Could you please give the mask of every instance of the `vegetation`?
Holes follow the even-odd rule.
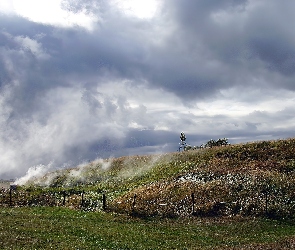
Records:
[[[107,249],[136,249],[135,244],[142,249],[180,249],[217,248],[229,246],[265,246],[271,249],[291,248],[295,240],[295,177],[295,138],[286,140],[266,141],[244,144],[223,146],[159,155],[121,157],[114,159],[99,160],[71,169],[50,173],[40,179],[34,179],[11,193],[7,192],[0,193],[2,203],[0,225],[1,248],[12,246],[8,235],[21,235],[20,242],[28,237],[35,248],[47,239],[49,247],[60,241],[61,246],[71,241],[79,247],[84,241],[90,249],[98,246]],[[103,195],[106,195],[106,206],[103,210]],[[9,228],[8,233],[4,232],[5,225]],[[62,237],[55,240],[55,233]],[[29,227],[36,227],[36,233]],[[30,239],[26,230],[32,235]],[[51,232],[45,228],[53,228]],[[103,242],[98,240],[104,238]]]
[[[224,138],[216,140],[211,139],[206,143],[199,146],[192,146],[186,143],[186,137],[184,133],[182,132],[181,132],[180,136],[180,140],[181,142],[178,150],[180,153],[181,149],[184,151],[200,149],[207,148],[217,147],[230,145],[227,138]]]
[[[295,241],[295,226],[289,223],[260,218],[229,218],[225,220],[221,218],[201,218],[195,217],[172,219],[159,218],[147,219],[142,219],[110,213],[95,212],[87,212],[57,207],[24,207],[20,208],[0,208],[0,249],[7,249],[242,249],[292,249]]]
[[[36,204],[44,197],[49,200],[54,196],[57,205],[65,203],[65,194],[67,206],[80,208],[81,202],[81,193],[84,192],[83,206],[88,206],[89,210],[98,210],[102,203],[101,198],[103,193],[107,196],[108,204],[108,209],[122,213],[137,213],[142,216],[186,216],[192,213],[201,216],[240,215],[267,216],[273,218],[293,218],[295,211],[295,151],[295,139],[268,141],[236,145],[215,147],[206,149],[159,155],[123,157],[113,159],[101,160],[73,169],[69,169],[48,174],[41,179],[33,180],[22,188],[24,192],[29,189],[29,195],[25,195],[27,204]]]
[[[226,138],[221,138],[223,139],[214,140],[212,139],[207,142],[204,147],[206,148],[210,147],[209,148],[221,146],[225,146],[229,145],[228,139]]]

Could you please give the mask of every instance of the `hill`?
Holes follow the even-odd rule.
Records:
[[[67,205],[74,207],[79,207],[82,199],[84,208],[92,210],[101,209],[102,193],[107,197],[107,209],[113,211],[141,216],[185,216],[191,214],[200,216],[243,215],[268,216],[274,218],[280,218],[293,217],[295,213],[295,138],[282,140],[257,142],[181,152],[158,155],[138,156],[130,156],[96,161],[70,169],[49,173],[43,177],[32,180],[22,187],[22,191],[37,189],[41,192],[55,193],[67,192]],[[83,191],[84,197],[77,195]]]

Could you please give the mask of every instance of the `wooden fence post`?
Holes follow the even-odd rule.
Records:
[[[13,190],[17,190],[17,185],[12,184],[14,185],[10,185],[10,193],[9,191],[10,195],[9,193],[10,198],[9,201],[9,205],[12,206],[12,192]],[[17,202],[16,198],[15,200],[15,204]]]
[[[65,206],[66,192],[64,190],[63,195],[63,206]]]
[[[85,207],[84,206],[84,190],[83,190],[81,195],[82,197],[81,204],[81,208]]]
[[[106,210],[106,195],[104,192],[102,195],[103,209],[104,210]]]

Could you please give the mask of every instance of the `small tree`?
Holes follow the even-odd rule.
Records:
[[[185,135],[182,131],[180,135],[180,140],[181,142],[179,148],[179,153],[182,147],[184,151],[186,147],[186,141],[185,143],[186,137]]]
[[[211,148],[215,146],[216,146],[216,141],[212,139],[210,139],[205,145],[206,148],[209,148],[207,147]]]
[[[228,140],[227,138],[222,138],[224,139],[220,139],[216,140],[216,141],[212,139],[208,141],[205,145],[205,147],[210,148],[217,146],[224,146],[229,145]]]

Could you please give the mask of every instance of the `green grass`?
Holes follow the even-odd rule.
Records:
[[[142,219],[109,213],[102,213],[84,212],[62,208],[37,207],[33,208],[0,208],[0,249],[7,249],[206,249],[262,245],[266,247],[272,246],[272,250],[276,247],[287,246],[295,236],[295,225],[291,223],[260,218],[217,218],[213,219],[192,217],[173,219],[156,218]]]

